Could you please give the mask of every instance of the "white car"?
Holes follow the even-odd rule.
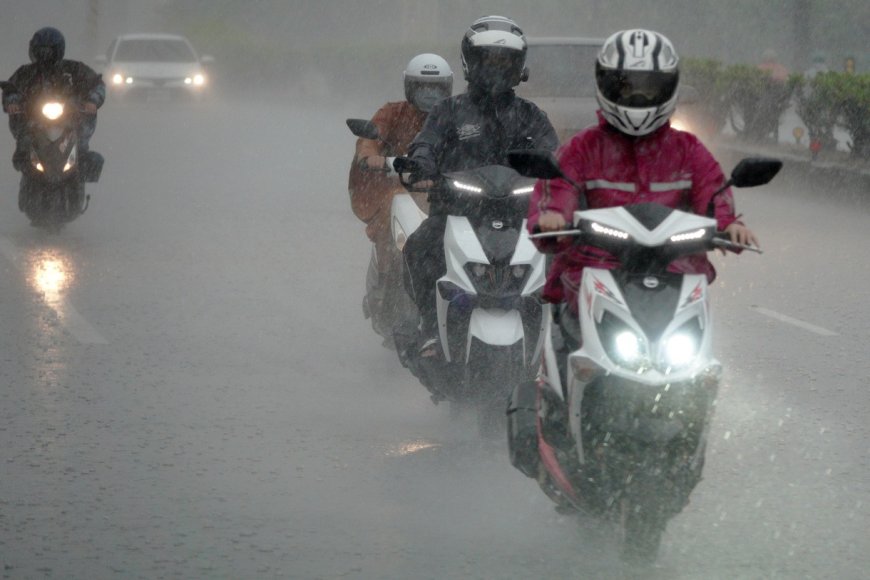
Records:
[[[143,34],[119,35],[112,43],[106,55],[96,60],[105,64],[103,76],[112,97],[123,97],[136,95],[146,98],[186,96],[198,99],[207,93],[209,82],[205,66],[214,60],[208,56],[199,57],[190,42],[183,36],[164,34]]]

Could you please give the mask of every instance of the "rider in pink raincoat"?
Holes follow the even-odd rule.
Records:
[[[628,30],[613,34],[603,45],[596,66],[600,124],[581,131],[560,149],[557,155],[562,171],[582,187],[580,192],[563,179],[538,182],[530,204],[528,230],[557,231],[565,228],[584,201],[589,209],[653,202],[706,215],[713,194],[725,181],[721,167],[695,135],[671,128],[668,121],[676,105],[679,84],[678,57],[671,43],[661,34],[644,30]],[[535,243],[542,252],[556,253],[543,294],[547,301],[555,303],[567,302],[576,315],[577,293],[584,266],[613,267],[619,265],[614,257],[600,249],[572,244],[573,238],[536,238]],[[755,235],[738,220],[730,188],[712,199],[717,228],[730,234],[732,240],[740,244],[757,243]],[[669,267],[673,272],[706,274],[709,281],[714,279],[715,271],[705,253],[680,258]]]

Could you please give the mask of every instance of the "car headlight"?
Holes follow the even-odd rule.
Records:
[[[201,86],[205,84],[205,79],[204,75],[200,74],[196,74],[193,78],[193,84],[196,86]]]
[[[124,76],[119,73],[117,73],[113,75],[112,80],[113,84],[118,85],[122,85],[125,81],[125,80]]]
[[[48,119],[53,121],[59,119],[63,115],[64,111],[64,105],[59,102],[51,101],[45,103],[42,108],[42,114]]]

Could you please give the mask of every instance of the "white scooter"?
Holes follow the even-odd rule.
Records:
[[[579,510],[616,521],[621,532],[623,557],[642,564],[654,561],[667,521],[681,511],[701,476],[708,430],[722,370],[711,349],[713,327],[706,276],[667,272],[668,265],[681,256],[723,248],[756,250],[732,243],[716,231],[716,220],[653,203],[575,212],[573,229],[536,236],[577,236],[582,244],[604,249],[619,259],[621,266],[613,270],[585,267],[579,290],[580,348],[560,361],[549,336],[539,379],[521,384],[514,391],[508,411],[510,459],[516,468],[538,481],[543,491],[564,511]],[[768,183],[783,165],[775,159],[742,160],[725,186],[750,187]],[[566,178],[550,154],[537,152],[514,155],[511,160],[521,173],[545,179]]]
[[[444,241],[446,272],[436,283],[435,289],[441,357],[419,357],[420,336],[417,324],[405,324],[395,337],[401,362],[431,391],[433,402],[447,400],[453,405],[470,405],[476,408],[481,432],[487,435],[504,429],[504,408],[515,385],[536,376],[550,314],[539,296],[545,280],[545,258],[534,246],[526,233],[525,219],[534,181],[522,177],[509,167],[495,165],[442,175],[429,195],[446,209],[447,219]],[[393,165],[400,174],[415,173],[412,159],[398,158]]]

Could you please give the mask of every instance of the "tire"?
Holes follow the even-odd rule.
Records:
[[[653,564],[657,558],[662,536],[666,526],[666,520],[655,508],[626,500],[624,511],[622,515],[622,533],[621,558],[628,563],[635,565],[647,566]]]

